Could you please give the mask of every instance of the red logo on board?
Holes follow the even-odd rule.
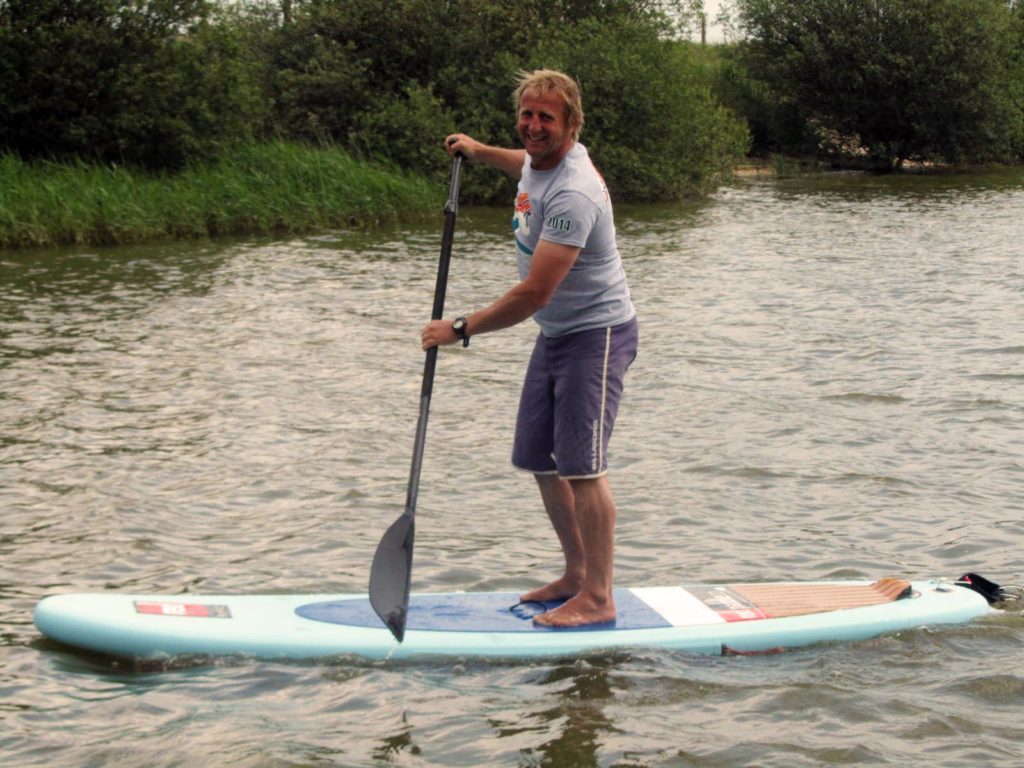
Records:
[[[767,613],[751,602],[723,586],[715,586],[695,590],[691,590],[705,605],[714,611],[727,622],[748,621],[769,618]]]

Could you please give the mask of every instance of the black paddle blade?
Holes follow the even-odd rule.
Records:
[[[402,514],[386,531],[379,543],[372,563],[369,590],[369,599],[374,610],[400,643],[404,637],[411,575],[415,522],[412,514]]]

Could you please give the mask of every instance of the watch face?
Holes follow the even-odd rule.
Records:
[[[466,331],[467,321],[465,317],[460,317],[453,320],[452,327],[457,336],[462,339],[462,346],[465,347],[469,345],[469,337]]]

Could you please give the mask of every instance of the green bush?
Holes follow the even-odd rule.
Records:
[[[362,156],[414,168],[426,175],[432,169],[436,170],[440,162],[447,165],[442,148],[442,137],[455,130],[455,120],[451,111],[426,87],[413,83],[400,95],[387,95],[374,100],[373,107],[357,114],[354,122],[351,144]]]
[[[447,162],[441,147],[445,133],[456,128],[492,141],[512,141],[512,119],[508,97],[514,71],[522,65],[522,56],[539,30],[531,16],[532,5],[504,7],[487,0],[455,0],[443,4],[430,0],[395,0],[384,5],[377,0],[347,0],[343,2],[317,2],[297,7],[292,24],[264,32],[262,44],[271,63],[268,88],[274,131],[293,138],[335,141],[358,153],[443,179]],[[481,197],[474,191],[480,175],[467,175],[466,198]]]
[[[819,138],[798,103],[782,96],[762,79],[755,76],[744,61],[742,47],[735,45],[713,46],[717,63],[711,74],[711,89],[716,99],[745,120],[750,134],[750,153],[761,158],[778,153],[800,156],[817,154]]]
[[[516,143],[511,95],[516,71],[543,66],[563,69],[582,81],[589,119],[583,136],[620,199],[668,199],[706,189],[748,144],[760,154],[815,152],[825,137],[840,147],[863,148],[883,167],[908,159],[1003,160],[1024,154],[1024,4],[998,0],[885,0],[859,4],[833,0],[737,0],[747,39],[734,47],[703,48],[677,40],[678,22],[702,10],[695,0],[525,0],[511,5],[485,0],[308,0],[303,2],[200,0],[0,0],[0,149],[26,158],[63,159],[171,170],[214,159],[231,144],[282,138],[344,147],[358,156],[413,170],[443,184],[449,164],[439,144],[453,128],[506,147]],[[512,186],[499,174],[468,172],[464,198],[476,202],[506,202]]]
[[[213,156],[222,143],[246,140],[263,109],[248,60],[230,25],[213,22],[207,0],[75,0],[8,0],[0,5],[0,104],[5,116],[0,122],[0,149],[28,158],[77,158],[156,168],[182,168],[188,160]]]
[[[693,46],[669,41],[670,23],[647,2],[525,2],[503,7],[486,0],[396,0],[383,5],[376,0],[312,3],[297,10],[294,22],[269,36],[276,76],[272,86],[276,127],[288,136],[336,140],[361,155],[415,169],[440,181],[448,169],[441,145],[445,133],[457,129],[488,143],[516,146],[513,92],[516,71],[538,67],[560,67],[582,81],[589,119],[585,137],[619,199],[669,199],[703,190],[746,149],[746,134],[741,122],[715,102],[691,55]],[[464,198],[477,202],[506,202],[515,188],[498,174],[467,173]]]
[[[1008,160],[1020,151],[1023,124],[1019,19],[1005,0],[880,0],[870,3],[851,3],[832,0],[740,0],[741,18],[749,41],[744,49],[747,70],[819,132],[819,136],[846,152],[864,151],[878,168],[889,169],[909,160],[971,162]]]
[[[703,191],[728,172],[747,149],[748,135],[744,123],[713,98],[693,45],[665,39],[654,24],[630,20],[611,26],[590,21],[566,28],[541,47],[532,64],[563,68],[578,78],[583,89],[586,118],[582,139],[618,199],[633,201],[674,199]]]

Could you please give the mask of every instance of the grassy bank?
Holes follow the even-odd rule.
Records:
[[[236,235],[305,232],[335,227],[377,223],[421,216],[437,209],[443,202],[444,190],[426,181],[361,163],[340,149],[307,147],[283,142],[243,146],[225,152],[217,162],[171,175],[156,176],[137,171],[84,164],[26,163],[11,155],[0,156],[0,248],[15,248],[75,244],[114,244],[163,239],[181,239]]]

